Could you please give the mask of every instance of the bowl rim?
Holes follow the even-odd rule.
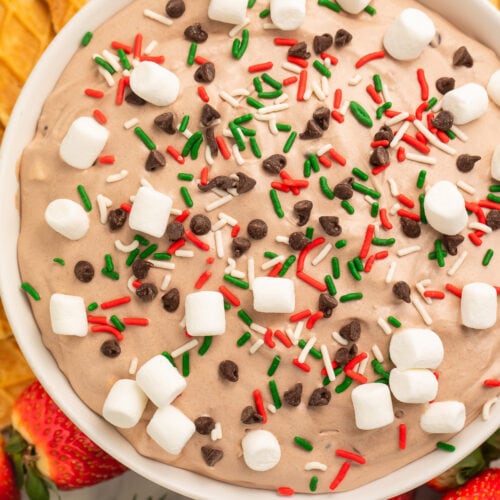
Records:
[[[86,6],[64,27],[42,56],[25,85],[12,113],[0,151],[0,239],[3,251],[0,257],[0,295],[19,346],[38,379],[61,409],[79,428],[108,453],[137,473],[159,485],[192,498],[223,498],[232,495],[239,498],[264,500],[277,498],[274,491],[252,489],[228,484],[152,460],[140,455],[114,427],[87,407],[78,397],[42,341],[27,298],[20,288],[21,280],[17,262],[17,240],[20,225],[18,205],[18,193],[17,164],[24,148],[33,138],[43,104],[74,52],[78,49],[83,32],[94,30],[108,18],[133,0],[90,0]],[[478,418],[448,442],[456,445],[456,451],[452,454],[437,450],[400,468],[386,476],[350,491],[315,495],[319,499],[356,500],[360,498],[386,498],[417,487],[456,463],[491,435],[500,425],[500,403],[492,407],[491,418],[485,422]],[[468,0],[476,15],[480,12],[484,19],[493,17],[495,28],[500,29],[500,15],[492,16],[491,5],[484,0]],[[444,9],[453,0],[443,0],[440,8]],[[295,498],[311,498],[305,494],[296,494]],[[429,5],[429,0],[421,0]],[[500,55],[500,47],[495,48]]]

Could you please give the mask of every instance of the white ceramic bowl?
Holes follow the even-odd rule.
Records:
[[[132,447],[114,428],[93,412],[78,398],[43,343],[28,302],[20,289],[20,276],[17,264],[17,241],[20,225],[16,194],[18,189],[16,166],[24,148],[31,140],[44,102],[72,55],[78,48],[82,33],[94,29],[132,0],[91,0],[87,6],[63,29],[42,57],[24,88],[11,117],[0,152],[0,239],[1,243],[0,264],[0,295],[20,347],[36,375],[59,406],[78,427],[107,452],[139,474],[160,485],[193,498],[217,499],[222,498],[255,499],[261,500],[276,499],[276,493],[233,486],[150,460],[138,454]],[[500,404],[496,404],[487,423],[479,418],[450,441],[457,449],[452,455],[436,451],[382,478],[349,492],[315,496],[319,499],[351,500],[386,498],[414,488],[450,467],[479,445],[500,426]],[[462,0],[458,9],[455,0],[420,0],[440,12],[462,29],[491,47],[500,55],[500,14],[485,0]],[[296,499],[312,497],[304,495],[294,495]]]

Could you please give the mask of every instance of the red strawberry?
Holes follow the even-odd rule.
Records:
[[[54,485],[61,490],[69,490],[92,485],[112,478],[124,472],[126,468],[99,448],[72,423],[56,405],[37,380],[26,389],[15,402],[12,412],[12,420],[15,431],[6,449],[14,458],[22,455],[22,465],[21,474],[26,473],[26,491],[31,498],[41,499],[48,498],[48,488]]]
[[[488,469],[483,471],[478,475],[469,480],[466,484],[457,489],[450,491],[443,496],[443,500],[498,500],[500,497],[500,469]]]
[[[396,496],[389,499],[387,500],[413,500],[415,496],[415,490],[413,490]]]
[[[4,442],[0,433],[0,498],[4,500],[20,500],[20,493],[16,485],[13,468],[8,456],[4,451]]]

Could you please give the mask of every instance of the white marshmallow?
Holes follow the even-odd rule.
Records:
[[[172,207],[172,199],[168,196],[148,186],[141,186],[138,190],[135,196],[131,211],[129,217],[129,225],[131,229],[139,231],[154,237],[160,238],[164,235]]]
[[[90,117],[80,117],[73,122],[60,145],[59,152],[60,156],[66,163],[75,168],[80,169],[88,169],[93,165],[102,151],[109,137],[109,131]]]
[[[236,25],[243,24],[246,18],[247,4],[248,4],[247,0],[211,0],[208,9],[208,17],[213,20]]]
[[[455,235],[461,232],[467,226],[467,212],[465,206],[465,201],[462,195],[456,186],[451,182],[446,180],[442,180],[433,185],[426,193],[424,201],[424,209],[429,224],[437,231],[446,235]]]
[[[497,296],[496,289],[492,286],[486,283],[474,282],[465,285],[462,290],[461,305],[461,312],[462,324],[467,327],[475,329],[486,329],[495,325],[497,317]]]
[[[487,87],[487,91],[490,98],[496,104],[500,107],[500,70],[498,70],[492,74],[489,80]]]
[[[246,433],[242,441],[243,457],[246,464],[249,468],[255,471],[266,471],[272,469],[279,463],[281,456],[281,449],[278,441],[275,436],[271,432],[264,430],[254,430]]]
[[[270,14],[273,24],[282,30],[293,30],[299,28],[304,21],[306,13],[306,0],[271,0],[270,5]]]
[[[435,399],[438,391],[438,382],[433,372],[426,369],[416,369],[402,370],[395,368],[390,371],[389,386],[394,397],[399,401],[405,403],[425,403]]]
[[[195,424],[181,411],[172,405],[168,405],[156,410],[146,429],[147,434],[162,448],[169,453],[174,455],[178,455],[195,432]]]
[[[435,369],[441,364],[444,354],[444,350],[442,342],[439,336],[433,331],[429,329],[424,329],[410,328],[392,334],[389,350],[390,357],[395,366],[401,370],[416,368],[422,368]]]
[[[45,211],[45,219],[48,225],[57,232],[71,240],[79,240],[87,233],[89,226],[89,218],[83,207],[74,201],[67,199],[57,199],[49,203]]]
[[[389,27],[385,33],[383,43],[386,50],[392,57],[398,60],[412,60],[418,58],[434,37],[436,32],[435,27],[432,21],[425,13],[420,10],[412,8],[408,8],[403,10],[400,14]]]
[[[370,430],[382,427],[391,424],[394,420],[394,415],[390,391],[388,385],[381,383],[368,383],[358,386],[353,390],[351,394],[354,409],[356,428],[363,430]]]
[[[358,14],[364,10],[369,4],[371,0],[337,0],[337,2],[344,11],[351,14]]]
[[[292,280],[286,278],[264,277],[256,277],[253,282],[253,295],[254,299],[253,306],[256,311],[266,313],[290,313],[294,311],[295,307],[295,295],[294,284]]]
[[[500,144],[498,145],[497,145],[492,156],[491,163],[491,175],[495,180],[500,181]]]
[[[476,83],[468,83],[445,94],[441,101],[443,110],[449,111],[454,116],[454,125],[463,125],[481,117],[487,111],[488,105],[488,95],[486,89],[482,86]]]
[[[172,72],[156,63],[149,61],[144,61],[137,64],[131,72],[130,77],[130,86],[133,92],[143,99],[152,104],[158,106],[167,106],[174,102],[178,96],[180,88],[180,83],[178,77]]]
[[[102,415],[105,419],[113,425],[120,428],[129,428],[133,427],[139,422],[148,401],[147,397],[135,381],[130,379],[120,379],[113,385],[108,394],[104,403]]]
[[[182,377],[178,371],[162,354],[155,356],[142,365],[136,375],[136,380],[138,385],[157,407],[162,407],[172,402],[186,387],[186,380]]]
[[[50,299],[50,316],[52,329],[54,333],[64,335],[72,335],[82,337],[87,335],[88,329],[87,312],[83,298],[79,296],[67,295],[59,293],[53,293]]]
[[[193,293],[186,295],[185,306],[186,330],[191,336],[199,336],[220,335],[225,332],[226,326],[224,303],[223,297],[221,293],[213,291],[202,291]]]
[[[426,409],[425,413],[421,416],[420,423],[421,428],[426,432],[431,433],[456,433],[463,429],[465,424],[466,414],[465,406],[462,402],[454,401],[446,401],[444,402],[437,402],[433,403]]]

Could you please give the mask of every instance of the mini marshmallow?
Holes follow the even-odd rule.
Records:
[[[466,414],[465,406],[462,402],[454,401],[446,401],[444,402],[437,402],[433,403],[426,409],[425,413],[421,416],[420,423],[421,428],[426,432],[431,433],[456,433],[463,429],[465,424]]]
[[[109,131],[94,119],[90,117],[80,117],[74,121],[60,144],[59,152],[61,159],[71,166],[78,169],[88,169],[93,165],[102,151],[109,137]]]
[[[130,75],[130,86],[133,92],[143,99],[152,104],[158,106],[167,106],[174,102],[177,98],[179,93],[180,85],[178,77],[172,72],[156,63],[149,61],[146,61],[136,64]]]
[[[443,110],[450,112],[453,116],[455,125],[460,125],[468,123],[479,118],[486,113],[488,106],[488,93],[484,87],[476,83],[468,83],[453,90],[445,94],[441,101]]]
[[[135,196],[131,211],[129,217],[129,225],[131,229],[139,231],[154,237],[160,238],[164,235],[172,207],[172,199],[168,196],[148,186],[141,186],[138,190]]]
[[[344,11],[351,14],[358,14],[362,12],[369,4],[371,0],[337,0],[337,2]]]
[[[492,74],[489,80],[487,87],[487,91],[490,98],[496,104],[500,107],[500,70],[498,70]]]
[[[497,317],[497,296],[496,289],[492,286],[488,284],[479,282],[473,282],[465,285],[462,290],[461,305],[461,312],[462,324],[467,327],[475,329],[486,329],[495,325]]]
[[[54,333],[64,335],[72,335],[82,337],[87,336],[88,328],[87,313],[85,303],[82,297],[57,293],[51,295],[49,308],[52,329]]]
[[[363,430],[370,430],[379,428],[391,424],[394,420],[394,415],[390,391],[387,385],[379,383],[368,383],[357,386],[351,393],[355,416],[355,423],[357,428]]]
[[[306,0],[271,0],[270,7],[270,14],[273,24],[282,30],[293,30],[300,27],[304,21],[306,13]]]
[[[139,421],[145,409],[148,400],[145,394],[134,380],[128,379],[119,379],[112,387],[108,394],[104,403],[102,414],[105,419],[113,425],[120,428],[130,428],[135,426]]]
[[[226,328],[224,301],[222,293],[213,291],[202,291],[193,293],[186,295],[185,306],[186,329],[189,334],[193,336],[203,336],[220,335],[224,333]]]
[[[146,429],[147,434],[162,448],[169,453],[174,455],[178,455],[195,432],[195,424],[181,411],[172,405],[168,405],[156,410]]]
[[[162,354],[155,356],[142,365],[136,375],[136,380],[138,385],[157,407],[162,407],[172,402],[186,387],[186,380],[182,377],[178,371]]]
[[[410,328],[397,332],[392,335],[389,348],[389,352],[391,360],[398,369],[403,370],[414,368],[422,368],[435,369],[441,364],[444,354],[444,350],[442,342],[439,336],[433,331],[429,329],[424,329]]]
[[[79,240],[86,234],[89,228],[89,218],[83,207],[74,201],[67,199],[57,199],[49,203],[45,211],[45,220],[50,227],[60,234],[71,240]]]
[[[420,10],[412,8],[407,8],[402,11],[396,20],[388,28],[384,36],[383,43],[386,50],[392,57],[398,60],[412,60],[418,58],[434,37],[436,32],[435,27],[432,21],[425,13]]]
[[[212,20],[230,24],[239,25],[244,23],[246,18],[247,4],[248,4],[247,0],[211,0],[208,9],[208,17]]]
[[[438,391],[438,382],[433,372],[426,369],[416,369],[402,370],[395,368],[390,371],[389,386],[394,397],[399,401],[405,403],[425,403],[435,399]]]
[[[492,156],[491,163],[491,175],[495,180],[500,181],[500,144],[498,145],[497,145]]]
[[[465,201],[462,195],[456,186],[450,181],[444,180],[438,182],[431,187],[427,192],[424,199],[424,209],[429,224],[437,231],[446,235],[455,235],[461,232],[467,226],[467,212],[465,206]]]
[[[255,471],[266,471],[272,469],[279,463],[281,456],[281,449],[278,441],[275,436],[271,432],[264,430],[254,430],[246,433],[242,441],[243,457],[246,464],[249,468]]]
[[[290,313],[294,311],[295,307],[295,295],[294,284],[292,280],[286,278],[258,277],[253,280],[253,295],[254,299],[253,306],[256,311],[266,313]]]

